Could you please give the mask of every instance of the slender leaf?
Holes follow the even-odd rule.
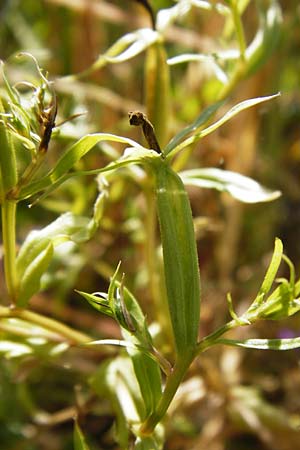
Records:
[[[278,1],[272,0],[269,7],[266,12],[261,12],[260,17],[260,26],[253,40],[246,50],[247,66],[247,74],[248,76],[255,72],[271,55],[278,44],[281,33],[282,13],[280,5]]]
[[[197,130],[201,126],[205,124],[215,113],[224,103],[224,101],[220,101],[215,103],[207,108],[203,111],[201,113],[192,124],[188,126],[175,135],[167,145],[164,150],[165,156],[169,153],[189,134]]]
[[[265,296],[270,290],[275,278],[280,264],[282,259],[283,249],[283,245],[281,240],[277,238],[276,238],[274,246],[274,249],[271,261],[269,265],[268,269],[261,287],[259,291],[259,297],[262,293]]]
[[[134,163],[138,164],[146,159],[154,158],[160,156],[155,152],[141,146],[131,139],[110,134],[98,133],[100,134],[87,135],[79,140],[79,141],[67,150],[57,163],[55,167],[42,179],[35,181],[21,189],[19,197],[23,199],[27,198],[37,193],[46,189],[46,196],[47,195],[68,179],[74,176],[89,175],[93,175],[110,171],[123,166]],[[77,162],[98,143],[102,141],[111,141],[129,144],[131,147],[127,149],[121,157],[115,161],[102,168],[89,171],[81,171],[68,173],[75,163]]]
[[[25,270],[23,276],[21,280],[17,302],[17,305],[24,307],[30,299],[32,295],[39,291],[40,287],[40,283],[41,277],[45,272],[48,267],[53,255],[53,245],[51,241],[50,241],[44,250],[37,256],[32,260],[30,264]]]
[[[300,337],[295,338],[277,339],[255,339],[237,340],[223,339],[219,339],[214,343],[221,344],[239,347],[249,348],[253,349],[262,350],[280,350],[282,351],[295,349],[300,347]]]
[[[158,142],[163,149],[168,139],[168,131],[170,119],[170,79],[169,68],[167,62],[167,55],[163,43],[159,41],[156,42],[147,49],[145,68],[145,100],[148,118],[154,127]]]
[[[176,346],[178,355],[185,355],[197,345],[200,313],[200,282],[197,251],[191,210],[189,200],[181,179],[167,164],[158,161],[162,164],[157,164],[154,168],[156,183],[157,208],[159,221],[163,253],[163,260],[166,286],[168,297],[168,303]]]
[[[87,444],[84,436],[79,426],[77,420],[74,425],[74,431],[73,438],[74,446],[74,450],[89,450],[89,446]]]
[[[141,53],[146,49],[153,44],[158,41],[159,35],[156,31],[149,28],[139,29],[134,33],[130,33],[133,35],[134,39],[129,47],[119,54],[114,56],[109,56],[108,53],[105,57],[107,62],[112,63],[118,63],[126,61],[136,56]]]
[[[2,120],[0,115],[0,183],[1,181],[0,190],[0,201],[2,201],[1,197],[4,198],[5,194],[13,188],[17,183],[18,178],[17,169],[17,164],[14,143],[11,134]],[[0,97],[0,114],[4,112],[4,108]]]
[[[246,203],[253,203],[273,201],[281,195],[280,191],[271,191],[252,179],[243,175],[237,173],[216,168],[205,168],[201,169],[195,169],[182,172],[179,174],[184,184],[196,186],[204,188],[211,188],[216,189],[222,192],[228,192],[233,197]]]
[[[174,155],[186,147],[190,145],[213,132],[225,123],[241,112],[251,107],[270,100],[277,98],[281,94],[279,93],[274,95],[263,97],[259,97],[247,100],[237,104],[228,111],[224,116],[208,127],[193,135],[189,137],[172,149],[169,153],[170,154]]]

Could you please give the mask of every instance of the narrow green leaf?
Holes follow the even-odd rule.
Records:
[[[280,264],[282,259],[283,250],[283,246],[282,241],[278,238],[276,238],[274,246],[274,249],[271,261],[269,265],[268,269],[261,287],[259,291],[259,295],[263,294],[264,296],[269,292],[271,288],[275,278]]]
[[[161,378],[159,366],[157,362],[138,347],[144,348],[150,352],[152,348],[152,341],[151,336],[147,328],[146,321],[142,311],[137,301],[130,291],[123,286],[123,280],[121,284],[117,279],[120,264],[112,277],[108,292],[108,301],[115,316],[122,328],[122,333],[126,341],[131,342],[135,347],[128,347],[127,351],[132,361],[135,373],[144,403],[145,409],[144,419],[154,410],[161,396]]]
[[[43,178],[33,182],[23,188],[20,193],[19,198],[24,199],[33,195],[46,189],[45,196],[54,190],[64,182],[73,176],[90,175],[94,175],[110,171],[123,166],[134,163],[138,164],[146,159],[157,158],[159,155],[155,152],[141,146],[131,139],[110,134],[98,133],[99,134],[87,135],[85,136],[67,150],[57,163],[55,167]],[[102,141],[110,141],[126,143],[131,146],[119,159],[102,168],[89,171],[80,171],[71,173],[67,173],[73,166],[77,162],[98,143]]]
[[[5,194],[11,190],[17,183],[18,179],[16,157],[15,150],[11,134],[8,130],[5,124],[2,120],[0,115],[0,179],[1,183],[0,190],[0,200],[4,198]],[[0,114],[4,112],[4,108],[0,97]]]
[[[119,356],[102,364],[99,368],[93,375],[90,381],[93,388],[101,398],[105,397],[109,399],[112,405],[116,416],[115,435],[120,448],[125,449],[129,448],[129,431],[134,424],[135,428],[140,423],[145,411],[138,384],[133,370],[133,366],[128,356]]]
[[[144,404],[144,410],[143,419],[153,411],[159,401],[161,394],[161,377],[159,365],[151,353],[152,349],[152,339],[147,327],[145,318],[137,301],[129,290],[123,286],[123,282],[117,280],[119,272],[120,263],[111,279],[107,296],[100,294],[88,294],[83,292],[79,292],[95,309],[115,319],[121,327],[122,333],[125,339],[124,341],[116,341],[108,340],[89,343],[89,345],[98,345],[109,344],[125,346],[133,364],[135,375],[139,385],[141,394]]]
[[[62,156],[57,163],[55,167],[51,171],[49,175],[51,182],[53,183],[59,179],[63,175],[67,173],[74,165],[77,162],[97,144],[102,141],[109,141],[125,143],[136,148],[140,148],[140,146],[134,141],[128,138],[118,136],[106,133],[96,133],[87,135],[82,138],[77,142],[70,147]]]
[[[141,53],[159,39],[159,35],[156,31],[149,28],[143,28],[130,33],[125,34],[112,45],[104,54],[100,54],[94,63],[87,69],[77,75],[65,77],[65,80],[74,79],[78,79],[88,75],[104,67],[109,64],[115,64],[123,62],[133,58]]]
[[[187,135],[197,130],[201,126],[205,124],[215,113],[224,103],[224,101],[220,101],[215,103],[207,108],[203,111],[201,113],[192,124],[188,126],[175,135],[167,145],[164,150],[164,154],[166,155],[172,151]]]
[[[110,317],[114,318],[114,314],[110,307],[109,307],[107,299],[100,295],[102,293],[98,293],[90,294],[82,291],[76,290],[75,291],[88,301],[89,304],[98,311]]]
[[[45,237],[39,236],[39,232],[34,230],[34,231],[30,232],[26,239],[21,247],[17,257],[16,265],[18,277],[20,279],[22,279],[26,270],[33,260],[38,257],[41,253],[45,251],[52,239]]]
[[[30,264],[25,270],[22,278],[20,284],[19,292],[17,301],[17,305],[22,307],[26,306],[27,303],[34,294],[39,291],[40,287],[40,283],[41,277],[45,272],[48,267],[53,255],[53,245],[51,241],[46,247],[36,258],[32,260]]]
[[[189,200],[181,179],[167,164],[161,162],[154,167],[156,183],[157,209],[159,221],[163,253],[163,260],[166,286],[168,297],[168,303],[176,346],[178,354],[185,355],[188,351],[195,347],[197,343],[200,313],[200,282],[197,251],[192,215]]]
[[[272,191],[264,187],[259,183],[248,177],[237,173],[216,168],[203,168],[199,169],[195,169],[182,172],[179,174],[185,185],[191,185],[203,188],[211,188],[216,189],[222,192],[228,192],[233,197],[240,201],[247,203],[253,203],[273,201],[281,195],[280,191]]]
[[[107,53],[105,57],[107,62],[112,63],[118,63],[126,61],[136,56],[141,53],[159,39],[159,35],[156,31],[149,28],[143,28],[145,29],[140,29],[135,32],[131,34],[132,41],[130,45],[120,53],[117,55],[111,56]]]
[[[77,421],[75,421],[74,428],[73,440],[74,444],[74,450],[89,450],[89,446],[87,444],[84,436],[79,426]]]
[[[278,1],[272,0],[268,9],[260,14],[260,26],[253,40],[246,50],[247,68],[247,75],[249,76],[259,69],[260,66],[271,56],[279,42],[282,30],[282,13],[280,5]]]
[[[249,99],[239,103],[230,109],[223,117],[213,124],[199,133],[199,137],[203,137],[209,134],[241,112],[251,107],[255,106],[259,104],[276,98],[280,96],[280,93],[274,95]]]
[[[280,350],[282,351],[295,349],[300,347],[300,336],[295,338],[277,339],[252,339],[240,340],[220,339],[216,340],[215,344],[221,344],[233,346],[262,350]]]
[[[167,142],[168,136],[170,117],[170,79],[169,68],[167,62],[167,57],[163,42],[157,41],[148,47],[146,55],[145,70],[145,85],[144,89],[145,93],[145,99],[147,115],[155,130],[155,132],[159,145],[163,148]]]
[[[214,10],[223,15],[227,15],[230,13],[230,9],[221,3],[219,2],[212,2],[201,0],[183,0],[177,2],[176,5],[169,8],[164,9],[160,9],[157,14],[156,27],[161,33],[165,33],[168,28],[177,20],[180,20],[191,11],[193,7],[206,10],[213,11]]]
[[[77,216],[71,213],[63,214],[47,226],[39,230],[33,230],[29,233],[19,251],[17,259],[17,270],[19,278],[23,277],[25,271],[32,262],[35,259],[46,249],[51,241],[54,247],[68,240],[77,243],[87,240],[82,237],[81,231],[87,227],[90,221],[87,217]],[[83,236],[87,238],[90,236]]]
[[[274,95],[263,97],[259,97],[247,100],[237,104],[228,111],[224,116],[208,127],[193,135],[189,137],[179,144],[168,153],[174,155],[186,147],[196,142],[202,138],[208,135],[217,129],[225,123],[241,112],[249,108],[264,102],[277,98],[281,94],[279,93]]]

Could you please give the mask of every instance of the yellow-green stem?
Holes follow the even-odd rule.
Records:
[[[206,349],[215,344],[217,339],[228,331],[240,325],[235,320],[231,320],[231,321],[227,323],[212,333],[201,340],[197,345],[197,354],[199,354],[205,351]]]
[[[56,333],[65,338],[69,343],[79,345],[84,344],[91,341],[93,339],[91,337],[85,334],[71,328],[54,319],[46,317],[37,313],[27,310],[21,308],[7,307],[0,306],[0,317],[11,318],[19,318],[40,326],[48,330]]]
[[[231,7],[233,18],[234,23],[237,36],[241,55],[240,57],[243,62],[245,59],[246,43],[243,26],[241,19],[241,16],[237,5],[238,3],[237,1],[233,1]]]
[[[9,292],[10,299],[13,304],[15,303],[17,298],[18,282],[16,270],[16,201],[11,201],[5,200],[1,206],[2,224],[2,237],[3,241],[4,261],[4,268],[5,278],[8,294]]]
[[[170,375],[167,379],[164,391],[155,411],[151,414],[141,427],[141,434],[146,435],[150,435],[154,430],[157,424],[162,420],[166,413],[170,404],[174,397],[180,384],[193,360],[195,355],[194,351],[187,350],[186,355],[180,355],[178,358]]]

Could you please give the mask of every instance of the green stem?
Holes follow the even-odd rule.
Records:
[[[238,83],[245,75],[247,67],[246,60],[246,52],[247,46],[244,31],[243,25],[236,1],[232,1],[230,5],[231,9],[237,37],[238,42],[240,50],[240,57],[238,61],[235,69],[228,83],[222,89],[218,96],[218,100],[226,99],[233,90]]]
[[[185,375],[194,358],[195,352],[193,351],[191,352],[187,351],[186,355],[179,356],[170,375],[167,379],[164,391],[155,411],[149,416],[142,426],[140,431],[144,435],[150,435],[153,431],[156,426],[162,419],[165,415],[171,402],[176,394],[177,390]]]
[[[204,352],[208,347],[210,347],[215,344],[216,339],[217,339],[225,333],[239,325],[235,320],[231,320],[231,321],[227,323],[212,333],[201,340],[197,345],[197,354]]]
[[[238,3],[237,1],[233,1],[231,5],[231,9],[236,32],[240,50],[241,56],[241,61],[245,61],[246,42],[245,37],[243,25],[237,4]]]
[[[5,279],[8,292],[12,303],[16,303],[18,286],[16,267],[16,201],[11,201],[5,200],[2,205],[1,209],[2,217],[2,234],[4,254],[4,267]]]
[[[231,93],[237,85],[239,81],[243,79],[245,75],[247,67],[246,63],[242,60],[239,60],[233,73],[227,84],[225,84],[218,95],[218,101],[220,101],[226,99]]]
[[[83,333],[77,331],[69,327],[54,319],[46,317],[37,313],[27,310],[20,308],[16,308],[6,307],[0,306],[0,318],[17,318],[22,319],[35,324],[44,328],[52,332],[54,332],[64,337],[68,341],[72,344],[79,345],[92,341],[91,337]]]

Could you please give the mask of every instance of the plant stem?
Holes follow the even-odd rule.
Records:
[[[11,201],[5,200],[1,206],[2,224],[2,234],[4,253],[4,267],[5,279],[8,293],[13,304],[16,302],[17,297],[18,281],[17,279],[16,264],[16,201]]]
[[[92,341],[91,337],[85,334],[71,328],[54,319],[46,317],[37,313],[27,310],[21,308],[7,307],[0,306],[0,317],[11,318],[19,318],[35,324],[44,328],[48,330],[56,333],[66,338],[71,344],[80,345]]]
[[[187,351],[186,355],[179,356],[170,375],[167,379],[164,391],[155,411],[149,416],[142,426],[140,431],[144,435],[150,435],[153,431],[156,426],[162,419],[165,415],[171,402],[175,395],[179,386],[187,371],[194,358],[195,352],[193,351],[191,352]]]
[[[231,321],[227,323],[209,335],[204,338],[198,343],[197,348],[197,354],[204,352],[207,348],[215,344],[216,339],[223,335],[223,334],[239,325],[235,320],[231,320]]]
[[[243,26],[237,4],[238,4],[238,1],[232,1],[231,4],[231,9],[236,32],[238,40],[241,56],[241,60],[244,61],[245,59],[246,43]]]

